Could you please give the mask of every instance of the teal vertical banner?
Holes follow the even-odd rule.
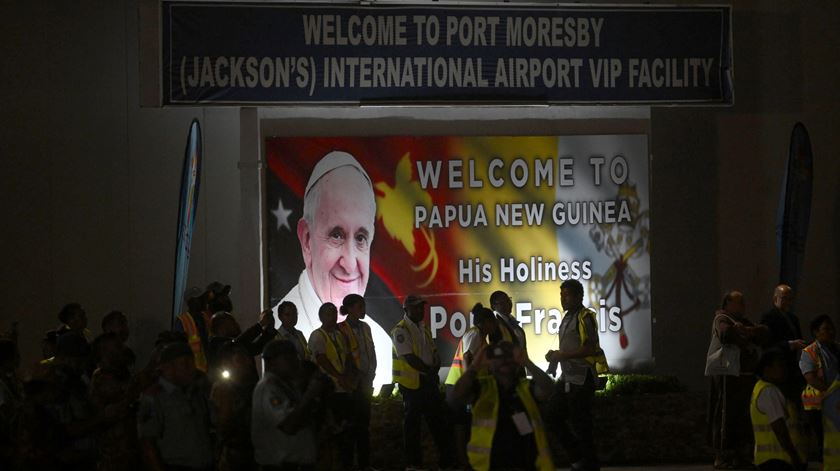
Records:
[[[781,202],[778,212],[777,233],[780,264],[779,282],[796,288],[801,275],[810,218],[813,184],[813,157],[810,140],[806,127],[801,123],[796,123],[791,135],[788,161],[783,185]]]
[[[199,193],[202,144],[200,124],[195,118],[190,125],[184,159],[182,173],[177,231],[172,313],[172,326],[182,310],[187,281],[192,237],[193,233]]]

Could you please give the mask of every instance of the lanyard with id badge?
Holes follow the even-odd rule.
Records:
[[[505,412],[511,412],[511,420],[520,436],[525,436],[534,433],[534,429],[521,401],[515,392],[510,395],[510,408]]]

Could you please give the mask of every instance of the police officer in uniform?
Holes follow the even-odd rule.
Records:
[[[404,444],[408,470],[421,469],[423,462],[421,443],[421,418],[425,417],[428,428],[432,434],[440,455],[440,468],[450,467],[454,461],[450,429],[446,415],[446,407],[438,389],[441,361],[430,332],[424,322],[426,301],[419,296],[411,294],[406,297],[403,304],[405,314],[391,332],[393,347],[393,380],[397,383],[404,402]]]
[[[596,386],[597,375],[607,372],[606,358],[599,344],[598,330],[595,310],[583,307],[583,286],[579,281],[570,279],[561,284],[561,304],[565,311],[559,331],[559,349],[549,351],[545,357],[550,363],[550,373],[559,362],[562,372],[554,409],[559,413],[559,435],[575,470],[595,471],[600,469],[597,458],[593,432],[592,408]]]
[[[159,360],[161,375],[157,383],[141,395],[137,419],[138,435],[146,468],[156,470],[210,470],[213,464],[213,445],[210,433],[210,406],[203,374],[197,372],[193,350],[186,342],[175,341],[163,346]]]

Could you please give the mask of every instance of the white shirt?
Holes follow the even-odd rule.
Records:
[[[299,283],[292,288],[280,302],[291,301],[298,309],[298,321],[296,328],[302,332],[304,337],[308,339],[313,331],[320,327],[321,323],[318,315],[318,311],[322,303],[311,284],[307,270],[303,270],[299,278]],[[388,383],[391,379],[392,359],[390,352],[391,338],[387,332],[372,318],[368,317],[364,320],[370,328],[376,352],[376,375],[373,382],[374,390],[378,389],[381,385]],[[277,304],[273,308],[276,329],[280,329],[281,322],[277,316]]]
[[[785,419],[785,406],[786,400],[783,394],[779,388],[775,386],[770,386],[765,388],[764,388],[757,398],[757,406],[759,410],[768,417],[769,424],[781,418]]]
[[[344,355],[349,353],[342,350],[339,339],[342,334],[337,328],[333,332],[329,332],[322,330],[317,333],[313,332],[308,339],[308,346],[312,354],[313,360],[317,361],[317,356],[322,355],[327,356],[327,342],[330,342],[336,350],[339,356],[338,361],[342,363],[345,361]],[[336,392],[346,392],[334,378],[333,379],[336,388]],[[330,376],[328,372],[322,369],[324,373]]]
[[[412,339],[418,342],[420,348],[419,357],[424,364],[431,366],[434,362],[434,345],[430,343],[429,339],[424,332],[425,326],[423,321],[416,324],[406,315],[404,315],[405,327],[396,327],[392,333],[393,336],[392,341],[397,354],[401,356],[414,353],[412,346]]]
[[[469,329],[463,336],[461,340],[463,347],[462,353],[470,352],[474,356],[476,355],[481,346],[485,343],[483,338],[480,333],[480,329]]]
[[[285,463],[314,464],[317,456],[315,422],[308,423],[295,433],[288,435],[277,427],[294,409],[300,403],[302,393],[292,385],[281,380],[270,372],[267,372],[255,387],[252,405],[251,436],[254,448],[254,458],[259,465],[280,465]]]

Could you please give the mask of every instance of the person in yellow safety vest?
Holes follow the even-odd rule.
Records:
[[[493,310],[499,325],[499,331],[491,341],[505,340],[526,349],[526,336],[524,331],[512,314],[513,305],[511,297],[503,291],[497,290],[492,293],[490,297],[490,305]]]
[[[449,371],[446,379],[445,384],[449,386],[454,386],[458,379],[469,366],[479,349],[484,345],[488,345],[488,339],[495,336],[499,331],[499,326],[493,311],[485,307],[481,303],[477,303],[471,310],[474,325],[467,330],[461,338],[459,342]]]
[[[277,306],[277,316],[281,324],[277,330],[277,334],[276,338],[290,341],[295,347],[299,360],[306,360],[311,361],[313,360],[309,349],[307,340],[301,331],[296,328],[298,320],[298,313],[296,305],[289,301],[284,301]]]
[[[194,356],[196,368],[205,373],[208,371],[207,349],[208,347],[208,331],[211,320],[210,313],[205,309],[207,308],[206,297],[207,293],[201,291],[200,288],[194,287],[189,289],[185,297],[187,301],[188,310],[178,316],[178,320],[173,327],[177,331],[184,332]]]
[[[471,310],[473,326],[468,329],[460,339],[449,370],[445,383],[447,401],[450,401],[454,386],[465,370],[469,368],[475,356],[482,346],[488,345],[488,338],[495,337],[499,334],[499,326],[493,311],[485,307],[481,303],[477,303]],[[465,406],[451,404],[456,455],[461,469],[468,469],[468,458],[466,452],[466,445],[469,438],[469,430],[471,419],[469,408]]]
[[[439,379],[438,374],[441,363],[431,333],[424,323],[426,302],[422,297],[412,294],[405,297],[403,304],[404,316],[391,331],[393,345],[392,356],[393,381],[399,384],[399,390],[402,396],[404,405],[403,425],[405,454],[407,462],[407,471],[424,468],[421,444],[421,418],[425,418],[429,430],[432,434],[440,456],[439,468],[448,468],[454,464],[454,451],[452,445],[450,426],[445,405],[438,389]]]
[[[802,402],[806,417],[814,433],[818,449],[823,449],[823,434],[821,404],[823,394],[833,382],[838,373],[838,359],[840,355],[840,349],[835,339],[835,326],[829,315],[820,315],[811,321],[810,329],[815,341],[803,349],[799,362],[799,367],[807,383],[801,395]]]
[[[322,325],[311,333],[308,344],[312,355],[316,363],[332,380],[335,385],[335,390],[330,396],[330,408],[333,420],[337,428],[335,444],[343,470],[352,468],[353,448],[351,424],[353,420],[354,405],[352,396],[357,384],[357,371],[351,357],[351,353],[343,334],[339,330],[337,326],[338,311],[334,303],[326,302],[319,309],[319,318]],[[325,462],[319,462],[319,467],[333,467]]]
[[[345,320],[337,325],[344,336],[350,350],[353,363],[357,372],[357,381],[355,390],[353,394],[354,411],[352,423],[353,429],[351,444],[351,453],[355,449],[357,461],[355,469],[370,470],[370,432],[371,402],[373,391],[373,381],[375,377],[377,364],[375,347],[370,326],[362,320],[366,317],[366,304],[364,298],[358,294],[349,294],[343,298],[340,313],[346,316]],[[348,460],[352,463],[352,454]]]
[[[453,390],[452,401],[456,403],[468,403],[472,405],[472,423],[471,434],[467,450],[470,467],[477,471],[512,469],[550,471],[555,469],[539,409],[538,402],[547,401],[552,395],[554,384],[550,377],[531,362],[523,349],[509,342],[503,341],[497,344],[482,346],[471,365],[459,379]],[[533,380],[522,377],[519,372],[524,367],[533,373]]]
[[[569,279],[561,284],[561,305],[565,311],[559,330],[559,350],[550,350],[544,357],[549,363],[549,373],[554,373],[557,363],[561,365],[562,374],[552,410],[558,412],[557,425],[558,435],[575,470],[596,471],[600,469],[594,438],[592,408],[598,375],[608,371],[606,359],[599,343],[597,320],[594,311],[583,306],[583,285],[577,280]]]
[[[840,380],[835,379],[830,386],[824,393],[822,399],[822,406],[824,441],[822,451],[822,467],[823,471],[836,471],[840,470]]]
[[[807,466],[806,457],[806,447],[799,429],[797,406],[785,397],[779,385],[784,383],[787,373],[786,352],[773,348],[763,354],[756,369],[759,378],[752,392],[750,407],[750,415],[755,442],[754,453],[754,463],[760,471],[791,470],[805,470]]]

